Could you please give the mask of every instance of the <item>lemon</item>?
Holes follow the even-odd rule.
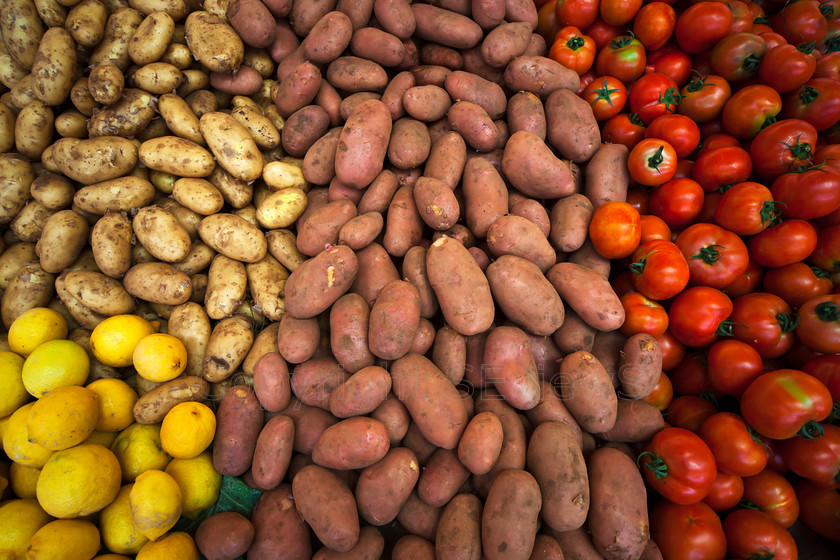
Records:
[[[51,515],[58,518],[71,518],[83,516],[99,511],[112,502],[120,488],[120,470],[118,461],[111,451],[101,445],[84,443],[74,447],[56,452],[43,467],[36,486],[36,495],[42,507]]]
[[[27,547],[33,535],[51,520],[50,516],[43,510],[35,499],[17,499],[4,502],[0,507],[0,558],[7,559],[23,559]]]
[[[37,307],[24,312],[18,316],[9,327],[8,336],[8,343],[13,352],[26,357],[41,344],[47,341],[66,338],[68,334],[68,324],[64,317],[53,309],[42,307]]]
[[[222,480],[222,475],[216,471],[213,465],[211,452],[207,451],[194,458],[188,459],[173,459],[166,468],[165,472],[173,477],[180,487],[182,494],[182,516],[189,519],[194,519],[208,508],[215,504],[219,497]]]
[[[3,417],[0,417],[0,448],[2,448],[3,435],[4,435],[7,426],[10,418],[11,418],[11,415]]]
[[[86,351],[78,344],[69,340],[51,340],[40,345],[26,358],[22,370],[22,381],[27,391],[32,395],[39,398],[45,393],[62,386],[83,385],[88,377],[90,366],[90,360]]]
[[[134,422],[133,407],[139,397],[132,387],[120,379],[111,378],[109,379],[99,379],[87,385],[87,388],[97,394],[99,398],[99,414],[95,429],[104,432],[116,432],[124,429]]]
[[[113,553],[131,555],[136,554],[149,539],[140,533],[133,523],[129,498],[131,490],[135,484],[129,484],[121,487],[114,501],[101,511],[99,518],[99,526],[105,547]]]
[[[94,430],[88,437],[84,442],[87,443],[93,443],[101,445],[110,449],[118,434],[117,432],[106,432],[98,431]]]
[[[161,424],[146,425],[134,423],[120,433],[114,441],[110,448],[117,458],[121,466],[123,480],[127,482],[134,481],[139,474],[151,469],[163,470],[172,459],[163,449],[160,438],[160,432]]]
[[[30,442],[27,427],[28,418],[35,403],[29,403],[18,409],[9,419],[3,434],[3,448],[9,458],[14,462],[33,467],[40,468],[44,465],[54,452],[46,449],[39,445]]]
[[[173,527],[180,517],[182,509],[182,494],[179,486],[173,477],[161,470],[148,470],[138,476],[131,491],[129,500],[131,505],[132,519],[139,532],[151,540],[156,540]]]
[[[175,406],[167,413],[162,422],[160,434],[163,449],[174,458],[187,459],[198,456],[212,443],[216,428],[216,420],[214,412],[207,406],[198,402],[183,402]]]
[[[93,432],[99,413],[98,397],[94,392],[79,386],[67,386],[58,388],[47,393],[34,404],[27,420],[29,441],[51,450],[60,450],[69,448],[82,442]]]
[[[91,560],[96,554],[100,547],[100,533],[96,526],[89,521],[60,519],[46,524],[33,535],[26,552],[25,560]]]
[[[16,463],[12,463],[10,470],[10,479],[12,490],[17,497],[29,499],[36,499],[36,487],[41,469],[23,465]]]
[[[8,416],[29,400],[30,396],[25,387],[22,380],[22,371],[24,360],[21,356],[12,352],[4,351],[0,351],[0,387],[2,387],[2,391],[0,391],[0,417]]]
[[[136,560],[168,560],[172,559],[185,560],[198,560],[199,556],[196,545],[192,537],[188,533],[180,532],[174,532],[168,534],[156,541],[151,541],[145,544],[136,556]]]
[[[144,337],[155,332],[154,325],[145,319],[136,315],[125,314],[109,317],[95,327],[90,336],[90,346],[95,358],[105,365],[116,367],[124,367],[132,365],[132,357],[137,343]]]
[[[129,557],[121,554],[103,554],[105,555],[96,556],[97,560],[133,560]]]
[[[187,363],[187,353],[184,344],[176,337],[168,334],[156,333],[143,337],[137,344],[133,353],[133,364],[138,374],[145,379],[155,382],[165,382],[176,378],[185,370]]]

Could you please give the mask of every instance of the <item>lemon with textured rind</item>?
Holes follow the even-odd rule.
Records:
[[[136,560],[169,560],[173,559],[184,560],[199,560],[199,555],[198,550],[193,539],[188,533],[180,532],[174,532],[166,535],[156,541],[151,541],[145,544],[136,556]]]
[[[2,391],[0,391],[0,417],[4,417],[10,415],[31,398],[24,385],[22,379],[22,371],[24,360],[21,356],[12,352],[4,351],[0,351],[0,387],[2,387]]]
[[[187,364],[187,351],[182,341],[174,336],[162,333],[155,333],[144,337],[137,344],[133,353],[133,365],[139,375],[145,379],[156,382],[164,382],[172,380],[183,373]]]
[[[212,454],[207,451],[194,458],[190,459],[173,459],[166,468],[165,472],[173,477],[180,487],[182,494],[182,516],[189,519],[194,519],[207,509],[214,505],[219,497],[222,481],[222,475],[215,470],[212,461]]]
[[[127,482],[134,481],[139,474],[151,469],[163,470],[171,462],[171,457],[163,449],[160,438],[160,432],[161,424],[151,424],[147,425],[134,423],[121,432],[114,441],[110,448],[117,458],[121,466],[123,481]]]
[[[39,398],[45,393],[62,386],[83,385],[87,379],[90,369],[90,358],[82,346],[70,340],[51,340],[40,345],[26,358],[22,370],[22,381],[27,391],[32,395]]]
[[[37,307],[26,311],[16,318],[9,327],[8,342],[12,351],[26,357],[42,343],[52,340],[66,338],[68,334],[68,327],[67,322],[63,316],[53,309],[42,307]]]
[[[179,486],[173,477],[161,470],[149,470],[139,475],[130,493],[130,502],[133,521],[139,532],[151,540],[155,540],[163,535],[173,527],[180,517],[182,510],[182,494]]]
[[[110,432],[121,431],[134,422],[133,407],[138,399],[136,391],[124,381],[120,379],[108,378],[110,379],[98,379],[85,387],[98,395],[99,415],[95,428],[97,431]]]
[[[34,404],[27,420],[29,441],[51,450],[62,450],[81,443],[93,432],[99,413],[98,397],[94,392],[80,386],[67,386],[58,388],[47,393]]]
[[[99,511],[112,502],[119,490],[121,478],[119,464],[113,453],[105,447],[95,444],[83,443],[74,447],[56,452],[44,466],[38,480],[36,491],[37,498],[42,507],[51,515],[58,518],[71,518],[85,516]]]
[[[56,559],[69,560],[91,560],[96,554],[100,547],[100,533],[96,526],[89,521],[60,519],[46,524],[33,535],[26,552],[26,560],[52,560]]]
[[[131,555],[136,554],[149,539],[140,533],[133,523],[129,498],[131,490],[135,484],[129,484],[121,487],[114,501],[100,512],[99,521],[99,526],[105,547],[113,553]]]
[[[41,468],[53,454],[54,452],[36,444],[32,443],[28,440],[28,434],[27,423],[29,415],[35,403],[30,403],[21,407],[10,416],[3,434],[3,448],[7,456],[14,462],[32,467]]]
[[[32,536],[52,519],[41,507],[35,499],[14,499],[0,504],[0,559],[23,559],[27,548]]]
[[[118,435],[118,432],[106,432],[98,431],[94,430],[88,437],[84,442],[87,443],[93,443],[101,445],[110,449],[110,448]]]
[[[105,555],[96,556],[97,560],[133,560],[129,557],[121,554],[103,554]]]
[[[94,356],[102,364],[114,367],[124,367],[132,365],[132,358],[137,343],[144,337],[155,332],[155,326],[145,319],[136,315],[125,314],[110,317],[98,324],[91,333],[90,340],[90,346]]]
[[[12,462],[10,470],[10,481],[12,490],[18,498],[36,499],[36,487],[41,469],[23,465]]]
[[[177,405],[170,410],[163,419],[160,435],[163,449],[174,458],[187,459],[198,456],[212,443],[216,428],[216,420],[214,412],[207,406],[198,402],[184,402]]]

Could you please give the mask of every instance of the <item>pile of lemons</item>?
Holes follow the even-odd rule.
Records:
[[[132,411],[139,394],[128,382],[117,378],[91,379],[91,356],[103,364],[117,368],[133,367],[147,385],[172,380],[185,370],[188,355],[179,338],[156,332],[159,326],[133,314],[107,318],[90,333],[89,350],[68,338],[68,326],[63,316],[50,308],[35,308],[24,313],[9,327],[8,344],[0,346],[0,439],[8,461],[0,457],[0,558],[86,560],[104,552],[99,558],[112,560],[136,555],[137,560],[168,559],[198,560],[198,551],[190,534],[170,531],[181,516],[192,519],[217,501],[222,477],[213,469],[210,447],[217,423],[212,409],[198,402],[181,403],[168,412],[161,424],[138,424]]]

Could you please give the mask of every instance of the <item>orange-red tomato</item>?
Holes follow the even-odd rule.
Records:
[[[595,210],[589,228],[589,235],[595,249],[601,256],[611,259],[616,259],[626,257],[632,254],[640,243],[641,233],[640,214],[634,207],[624,201],[610,201]]]

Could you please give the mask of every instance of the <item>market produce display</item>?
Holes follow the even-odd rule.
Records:
[[[0,558],[21,559],[486,559],[795,559],[820,542],[840,542],[840,294],[840,6],[834,1],[446,0],[6,0],[0,7],[0,386]]]

